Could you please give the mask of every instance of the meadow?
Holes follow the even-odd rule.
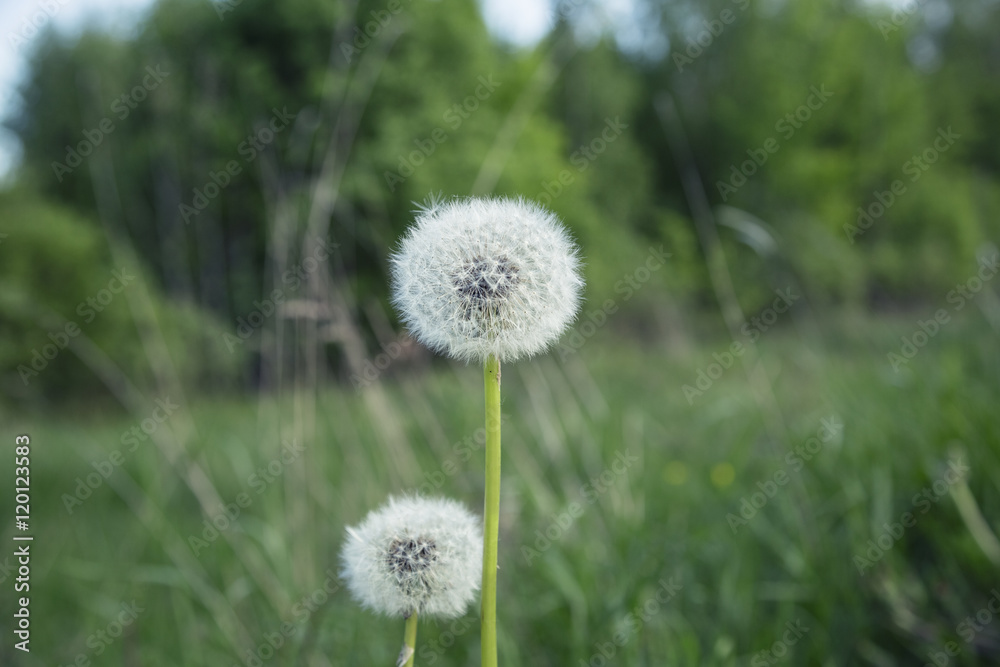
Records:
[[[987,665],[1000,661],[1000,627],[989,605],[998,598],[1000,549],[994,530],[998,508],[1000,357],[994,331],[980,315],[993,303],[983,294],[982,304],[943,326],[896,371],[887,357],[926,320],[926,312],[816,320],[804,311],[770,330],[726,367],[731,341],[711,334],[629,342],[607,325],[576,348],[503,368],[504,443],[499,585],[500,663],[512,665]],[[246,399],[185,394],[164,396],[149,413],[122,414],[109,404],[88,402],[2,415],[13,431],[31,435],[32,553],[32,653],[23,655],[4,640],[0,663],[27,667],[38,665],[389,665],[399,651],[401,623],[364,612],[351,600],[339,578],[338,553],[345,529],[391,494],[414,493],[454,496],[475,509],[482,501],[482,379],[477,367],[398,359],[364,387],[310,385],[307,379]],[[479,625],[476,609],[454,623],[420,622],[417,665],[477,665]],[[684,392],[703,372],[712,383],[699,395]],[[15,602],[5,594],[1,612],[9,618]]]
[[[444,495],[487,517],[483,551],[492,558],[495,497],[485,486],[484,370],[430,353],[414,320],[492,318],[511,350],[551,343],[576,311],[574,265],[558,238],[516,224],[518,211],[499,216],[528,258],[482,248],[475,215],[450,218],[405,254],[409,229],[433,207],[483,197],[525,198],[548,208],[580,248],[583,307],[561,339],[543,355],[502,366],[503,441],[498,603],[500,664],[563,667],[1000,665],[1000,302],[999,3],[995,0],[884,2],[701,0],[406,0],[112,0],[68,2],[0,4],[11,48],[0,50],[0,434],[3,443],[0,548],[0,667],[312,667],[395,664],[404,623],[367,612],[350,596],[339,562],[347,531],[396,494]],[[454,622],[434,622],[421,604],[415,667],[481,665],[479,602]],[[434,533],[403,542],[386,532],[389,554],[411,549],[413,558],[359,560],[391,567],[437,556]],[[510,310],[476,303],[488,292],[502,296],[523,285]],[[441,309],[433,294],[459,294],[465,310]],[[450,571],[446,593],[455,598],[465,578]]]

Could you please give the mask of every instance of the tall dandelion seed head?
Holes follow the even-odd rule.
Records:
[[[460,198],[446,202],[433,201],[417,211],[416,220],[391,258],[394,303],[413,336],[432,349],[464,361],[484,362],[492,353],[503,363],[543,352],[565,331],[577,313],[583,284],[577,248],[557,216],[531,201],[503,198]]]
[[[366,608],[391,616],[408,616],[412,613],[450,618],[462,615],[479,587],[482,568],[482,529],[478,519],[459,503],[450,499],[390,498],[386,505],[368,515],[360,525],[347,528],[348,538],[342,549],[342,574],[353,597]]]

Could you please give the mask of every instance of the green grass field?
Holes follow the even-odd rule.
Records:
[[[730,346],[725,339],[638,349],[604,329],[565,360],[558,353],[503,369],[504,450],[499,583],[500,657],[504,665],[865,665],[1000,664],[1000,624],[988,605],[1000,587],[997,518],[1000,513],[1000,353],[995,332],[975,312],[944,326],[899,373],[885,359],[923,313],[887,321],[844,320],[799,332],[791,325],[760,337],[760,366],[708,369]],[[31,654],[16,651],[4,636],[2,665],[142,665],[147,666],[392,665],[402,642],[403,623],[362,612],[336,578],[344,526],[358,522],[390,494],[429,491],[457,498],[481,512],[483,453],[476,436],[482,422],[482,375],[479,369],[438,363],[425,371],[400,364],[367,389],[291,389],[242,401],[181,395],[149,396],[149,412],[113,416],[95,407],[3,416],[8,432],[31,435]],[[416,665],[478,665],[478,617],[475,609],[453,624],[420,623]],[[681,386],[694,386],[700,370],[722,375],[690,403]],[[4,570],[2,613],[10,619],[12,571]],[[154,397],[176,403],[169,416],[155,410]],[[5,544],[16,531],[6,523]]]

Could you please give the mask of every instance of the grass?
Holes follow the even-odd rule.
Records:
[[[959,623],[984,607],[1000,583],[989,549],[1000,512],[1000,356],[995,333],[971,317],[948,325],[898,374],[884,356],[914,329],[914,319],[830,323],[805,339],[790,329],[769,331],[758,343],[776,402],[769,408],[758,403],[739,361],[690,404],[681,390],[729,346],[726,340],[638,349],[605,329],[565,361],[554,355],[503,369],[504,446],[498,612],[501,665],[870,665],[925,664],[951,640],[959,649],[948,665],[1000,663],[1000,623],[992,618],[971,636]],[[391,494],[430,488],[480,509],[483,497],[482,382],[479,369],[441,364],[424,373],[400,371],[364,390],[296,388],[250,400],[170,397],[182,406],[69,514],[62,498],[121,445],[121,435],[150,415],[112,415],[99,410],[6,416],[5,423],[32,436],[32,654],[25,655],[2,642],[0,664],[73,665],[81,653],[95,665],[389,665],[399,653],[402,623],[361,611],[335,579],[343,530]],[[463,619],[442,624],[421,620],[416,666],[479,664],[478,608]],[[907,511],[916,517],[861,574],[855,558]],[[968,463],[970,472],[924,503],[913,497],[942,479],[956,458]],[[844,428],[812,448],[810,460],[796,454],[830,417]],[[115,619],[132,600],[143,610],[108,644],[96,632],[116,630]],[[216,538],[204,523],[222,504],[240,512]],[[745,524],[734,523],[744,498],[755,511]],[[10,619],[13,596],[3,595],[0,612]]]

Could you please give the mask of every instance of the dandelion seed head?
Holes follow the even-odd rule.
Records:
[[[390,498],[385,506],[369,514],[361,524],[347,529],[348,538],[342,549],[342,574],[353,597],[368,609],[391,616],[408,616],[413,613],[451,618],[463,615],[479,586],[482,567],[482,530],[478,519],[457,502],[445,499],[409,498]]]
[[[577,314],[583,284],[577,247],[556,215],[524,199],[496,198],[466,198],[443,202],[436,198],[418,209],[414,223],[391,258],[393,281],[393,300],[410,332],[427,347],[464,361],[484,361],[493,353],[502,363],[544,352],[565,330]]]

